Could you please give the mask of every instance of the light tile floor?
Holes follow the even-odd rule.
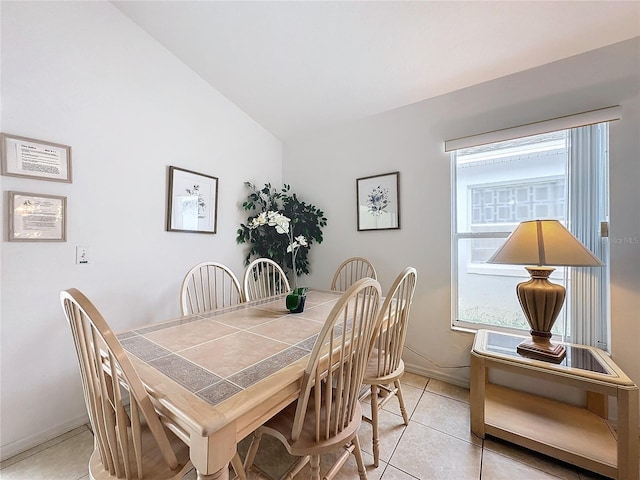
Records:
[[[410,419],[409,426],[405,427],[395,399],[388,403],[380,417],[380,444],[381,460],[378,468],[372,467],[371,426],[364,421],[359,435],[369,480],[512,480],[516,479],[539,480],[594,480],[604,478],[572,466],[495,439],[480,439],[469,432],[469,390],[409,373],[403,376],[403,390]],[[83,426],[0,463],[0,478],[4,480],[89,480],[87,469],[88,460],[93,448],[91,432],[87,426]],[[276,441],[270,442],[266,436],[256,458],[257,469],[250,472],[249,480],[265,480],[278,477],[293,461]],[[352,456],[338,475],[338,480],[358,479],[355,461]],[[323,458],[322,471],[326,470],[332,458]],[[307,479],[308,467],[295,478]],[[186,475],[185,480],[196,480],[195,471]],[[240,446],[240,453],[244,454],[248,442],[244,441]]]

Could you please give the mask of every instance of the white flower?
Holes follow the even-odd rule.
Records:
[[[258,227],[267,223],[267,219],[266,214],[265,212],[261,212],[257,217],[252,220],[248,226],[250,229],[254,229]]]
[[[307,247],[308,245],[306,238],[302,235],[299,235],[294,239],[287,248],[287,252],[292,252],[296,250],[298,248],[302,246]]]
[[[288,234],[289,230],[290,219],[276,211],[270,211],[266,213],[266,222],[269,226],[273,226],[279,234]]]
[[[287,234],[289,238],[289,244],[286,251],[292,254],[292,263],[294,270],[295,279],[297,285],[297,276],[295,273],[295,261],[297,250],[301,247],[308,247],[309,245],[307,240],[302,234],[294,238],[293,234],[290,230],[290,225],[291,219],[276,211],[269,211],[265,212],[262,212],[249,222],[248,229],[254,229],[266,225],[275,228],[278,234]]]
[[[254,229],[264,225],[275,227],[277,232],[280,234],[289,234],[290,219],[284,215],[276,211],[269,211],[267,212],[263,212],[258,215],[250,222],[248,226],[250,229]]]

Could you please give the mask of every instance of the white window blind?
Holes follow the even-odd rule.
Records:
[[[621,106],[611,106],[603,108],[523,125],[445,141],[444,147],[446,152],[514,139],[546,133],[601,123],[620,119],[622,111]]]
[[[608,123],[571,129],[568,174],[570,178],[568,196],[568,229],[606,265],[600,268],[591,267],[573,268],[567,298],[569,302],[570,340],[574,343],[592,345],[607,350],[609,343],[608,338],[609,334],[608,323],[602,320],[609,318],[609,289],[605,288],[609,283],[609,250],[608,239],[604,238],[601,231],[601,224],[608,221]]]

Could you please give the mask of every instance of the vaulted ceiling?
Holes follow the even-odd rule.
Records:
[[[284,139],[299,132],[365,117],[601,47],[640,35],[640,1],[189,1],[114,1],[116,7],[235,104],[277,137]]]

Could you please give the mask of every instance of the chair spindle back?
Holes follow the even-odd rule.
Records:
[[[325,324],[316,341],[306,368],[293,424],[292,439],[296,440],[307,422],[315,423],[315,437],[317,443],[339,435],[354,419],[358,399],[367,362],[374,345],[379,322],[377,323],[381,292],[379,282],[370,278],[365,278],[356,282],[346,291],[327,317]],[[314,419],[305,419],[305,415],[313,412]]]
[[[397,369],[400,364],[404,347],[411,306],[417,278],[417,270],[412,267],[407,267],[396,279],[390,289],[381,308],[379,315],[386,323],[386,328],[382,328],[376,343],[376,348],[378,349],[377,376],[384,377]]]
[[[86,406],[95,438],[96,447],[105,470],[119,478],[143,478],[143,464],[142,425],[149,429],[158,449],[170,470],[175,470],[180,466],[164,429],[149,397],[137,373],[119,341],[95,306],[77,289],[69,289],[60,293],[61,304],[72,332],[79,363]],[[130,415],[125,408],[127,400],[130,406]]]
[[[226,266],[216,262],[202,262],[189,270],[183,281],[181,289],[181,306],[183,315],[205,312],[238,304],[245,300],[238,280],[234,273]]]
[[[332,280],[330,289],[336,291],[346,291],[353,283],[362,278],[370,278],[377,279],[376,271],[372,263],[368,260],[362,257],[352,257],[345,260],[337,269]]]
[[[243,282],[244,294],[247,301],[265,298],[287,293],[291,290],[289,282],[282,268],[273,260],[266,258],[258,258],[251,262],[248,266],[245,272]]]

